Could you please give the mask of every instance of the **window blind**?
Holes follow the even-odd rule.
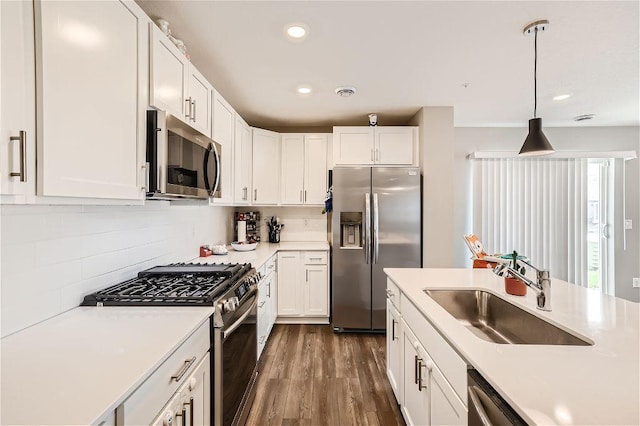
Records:
[[[481,239],[490,252],[509,253],[515,250],[520,254],[527,256],[535,267],[551,270],[551,275],[580,285],[587,286],[587,172],[588,158],[539,158],[489,158],[475,161],[480,167],[480,173],[475,175],[482,180],[476,188],[480,193],[474,195],[480,198],[476,203],[475,222],[481,224]]]

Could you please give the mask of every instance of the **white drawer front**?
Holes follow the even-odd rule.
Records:
[[[387,278],[387,287],[386,291],[387,295],[387,299],[393,304],[396,309],[400,310],[400,293],[399,289],[394,282]]]
[[[304,264],[327,264],[328,254],[326,251],[315,251],[313,252],[304,252]]]
[[[208,319],[163,363],[158,368],[124,403],[124,423],[134,425],[150,424],[163,407],[184,381],[193,372],[207,352],[210,346],[210,324]],[[182,375],[178,381],[171,376]]]
[[[265,270],[264,274],[265,276],[271,273],[276,271],[277,257],[277,255],[273,255],[266,263]]]
[[[467,398],[467,364],[438,332],[432,325],[404,295],[401,295],[401,314],[408,325],[417,337],[437,366],[446,378],[461,400],[466,402]]]

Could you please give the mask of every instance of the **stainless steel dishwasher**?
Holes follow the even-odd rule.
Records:
[[[493,426],[528,425],[515,411],[491,386],[475,369],[468,369],[468,426]]]

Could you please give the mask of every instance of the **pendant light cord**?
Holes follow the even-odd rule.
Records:
[[[537,116],[536,114],[537,110],[537,39],[538,29],[536,26],[535,30],[534,39],[534,118],[538,117]]]

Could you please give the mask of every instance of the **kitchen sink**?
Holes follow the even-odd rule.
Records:
[[[491,342],[502,344],[570,345],[591,346],[592,342],[587,341],[557,327],[542,319],[491,293],[480,290],[435,290],[423,290],[430,297],[478,337]]]

